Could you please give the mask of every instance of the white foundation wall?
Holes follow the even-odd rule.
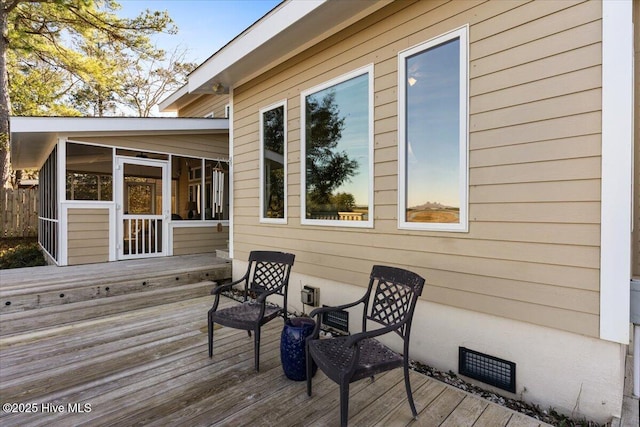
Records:
[[[553,329],[419,300],[413,320],[410,353],[411,358],[443,371],[458,372],[458,350],[461,346],[516,363],[516,395],[497,389],[483,383],[468,380],[483,388],[492,390],[504,396],[519,399],[539,405],[542,410],[552,408],[566,415],[577,418],[585,418],[601,423],[605,423],[621,415],[624,378],[624,363],[627,346]],[[366,288],[327,280],[295,273],[295,264],[290,278],[288,304],[289,311],[309,313],[313,307],[303,306],[299,299],[303,284],[320,288],[320,305],[337,305],[357,300],[364,294]],[[241,277],[246,270],[246,261],[233,261],[234,278]],[[361,328],[358,313],[350,311],[350,330],[358,332]],[[392,337],[388,344],[397,350],[401,349],[401,341]]]

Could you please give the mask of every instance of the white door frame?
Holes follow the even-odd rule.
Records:
[[[171,204],[170,195],[170,190],[169,161],[165,160],[147,159],[133,157],[119,156],[115,156],[114,198],[116,202],[116,228],[117,232],[116,241],[116,252],[118,260],[166,256],[168,253],[170,208]],[[161,237],[162,250],[130,254],[124,254],[124,220],[134,216],[125,215],[124,210],[124,164],[131,164],[161,168],[162,172],[162,208],[160,213],[153,215],[140,215],[140,217],[146,217],[150,221],[154,221],[161,220]]]

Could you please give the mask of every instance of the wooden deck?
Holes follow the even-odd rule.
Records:
[[[288,380],[284,375],[279,361],[279,338],[283,321],[276,320],[267,325],[263,333],[260,374],[253,371],[253,342],[245,332],[222,327],[215,331],[214,358],[207,357],[206,313],[212,301],[210,297],[199,297],[60,325],[52,324],[40,330],[9,334],[0,337],[0,401],[10,409],[33,413],[1,413],[1,426],[131,426],[135,425],[168,426],[186,425],[253,426],[331,426],[339,423],[338,386],[319,372],[314,379],[314,392],[311,398],[306,396],[305,383]],[[400,369],[380,375],[374,382],[363,380],[352,385],[350,403],[350,424],[356,426],[510,426],[539,426],[540,422],[413,372],[412,383],[419,415],[416,421],[412,420],[404,389],[402,373]]]
[[[223,280],[231,277],[231,261],[217,257],[213,254],[202,254],[157,258],[153,258],[63,267],[47,266],[17,269],[0,270],[0,315],[68,304],[91,300],[99,300],[155,290],[174,288],[178,285],[192,284],[208,280]],[[209,290],[196,296],[209,295]]]

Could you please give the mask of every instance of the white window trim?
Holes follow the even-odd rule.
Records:
[[[300,128],[301,152],[300,162],[301,172],[300,186],[301,192],[300,202],[301,206],[300,215],[301,225],[308,225],[333,226],[343,227],[364,228],[373,228],[374,208],[374,95],[374,64],[367,65],[335,78],[324,83],[301,92],[300,99],[300,120],[301,124]],[[368,73],[368,91],[369,95],[368,106],[368,111],[369,131],[368,135],[369,145],[368,149],[369,165],[369,175],[368,180],[369,184],[368,195],[368,213],[366,221],[334,220],[328,220],[306,219],[306,119],[305,108],[307,96],[341,83]]]
[[[231,107],[229,103],[224,105],[224,117],[228,119],[230,115],[230,109]]]
[[[398,190],[398,229],[456,232],[468,232],[468,192],[469,182],[468,159],[468,25],[459,28],[402,51],[398,53]],[[460,209],[460,220],[459,224],[437,223],[419,223],[406,221],[406,166],[406,58],[456,38],[460,39],[460,100],[459,159],[460,176],[459,185]]]
[[[288,212],[287,208],[288,202],[288,158],[287,154],[288,150],[287,139],[288,132],[287,117],[287,101],[286,99],[270,105],[259,110],[260,140],[260,204],[259,209],[260,223],[283,224],[287,224]],[[264,161],[264,125],[263,114],[279,107],[283,107],[284,145],[283,149],[284,155],[284,218],[270,218],[264,217],[264,208],[265,204],[264,195],[264,172],[265,168]]]

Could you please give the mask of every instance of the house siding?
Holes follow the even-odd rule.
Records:
[[[192,102],[186,106],[180,109],[180,117],[204,117],[212,113],[214,114],[214,118],[225,118],[225,105],[229,103],[229,95],[222,95],[220,96],[203,96]]]
[[[296,252],[296,272],[338,282],[365,285],[372,265],[380,262],[410,268],[428,279],[423,298],[428,301],[594,337],[599,335],[599,294],[601,78],[601,2],[592,1],[523,2],[519,1],[425,1],[393,3],[244,85],[234,89],[234,258],[246,259],[249,251],[258,248]],[[397,53],[402,50],[467,24],[469,28],[469,233],[398,230],[397,111]],[[300,92],[373,62],[374,66],[374,229],[300,226]],[[288,225],[259,224],[259,109],[287,97],[288,134]]]
[[[68,264],[72,265],[92,263],[109,262],[109,208],[99,209],[69,208],[67,216],[67,229],[68,243],[67,247],[68,255]]]
[[[181,255],[212,252],[218,249],[226,250],[228,241],[228,227],[222,227],[222,231],[217,231],[217,227],[173,227],[173,255]]]

